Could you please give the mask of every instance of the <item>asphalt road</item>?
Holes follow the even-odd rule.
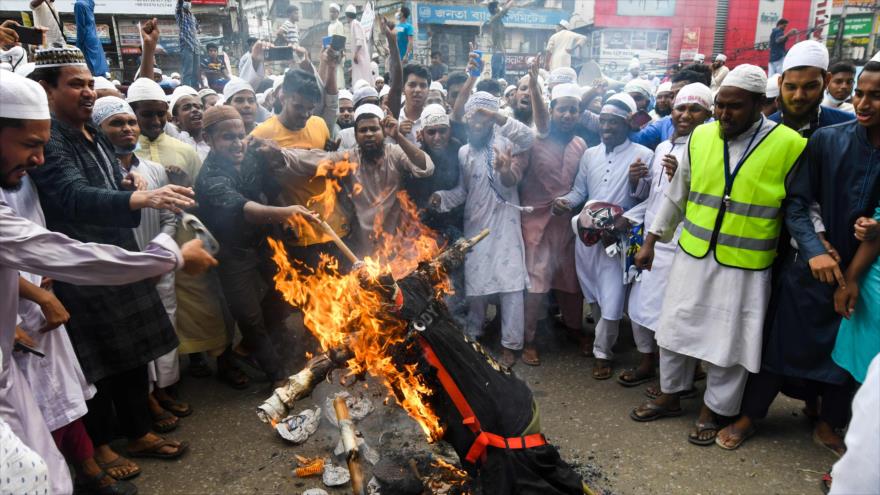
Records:
[[[781,397],[776,400],[767,419],[760,424],[758,434],[736,451],[729,452],[716,447],[696,447],[685,439],[700,407],[697,399],[685,401],[686,416],[638,424],[628,417],[629,411],[643,401],[643,387],[623,388],[612,380],[599,382],[589,377],[593,360],[581,357],[573,344],[547,330],[542,339],[542,366],[533,368],[518,363],[514,371],[529,383],[539,404],[544,432],[568,462],[579,465],[592,487],[614,494],[819,494],[819,479],[835,460],[835,456],[811,442],[811,426],[800,411],[801,403]],[[170,437],[189,440],[192,449],[183,459],[174,461],[140,460],[144,474],[134,480],[143,494],[299,494],[307,488],[323,487],[319,479],[301,479],[293,476],[294,454],[306,456],[330,456],[339,438],[336,428],[325,419],[313,437],[298,447],[284,442],[270,427],[258,421],[254,410],[269,394],[268,382],[254,382],[246,391],[235,391],[212,378],[184,378],[180,386],[181,398],[190,402],[195,410]],[[395,404],[383,405],[384,390],[368,379],[366,393],[371,394],[376,410],[357,425],[369,445],[382,454],[398,454],[403,451],[444,451],[443,445],[429,446],[417,426]],[[323,383],[297,410],[324,404],[326,396],[342,389],[337,383]],[[623,343],[617,369],[633,365],[637,359],[631,344]],[[291,358],[301,363],[304,349],[290,349]],[[332,494],[348,491],[327,489]]]

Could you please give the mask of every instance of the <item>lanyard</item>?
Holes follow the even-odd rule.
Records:
[[[663,178],[665,174],[665,170],[661,170],[660,176],[658,178],[658,182],[657,186],[659,187],[660,186],[662,182],[662,178]],[[672,147],[670,150],[667,154],[672,154],[675,148],[678,144],[673,141],[672,142]],[[662,157],[661,160],[662,162]]]
[[[724,162],[725,184],[724,198],[725,203],[730,203],[730,195],[734,180],[744,162],[749,155],[749,152],[758,134],[763,126],[764,118],[762,115],[761,121],[755,132],[754,132],[743,153],[735,167],[731,172],[730,167],[730,160],[728,142],[725,138],[723,141],[724,149],[723,154]]]

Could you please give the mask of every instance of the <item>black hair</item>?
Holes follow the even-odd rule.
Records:
[[[426,66],[418,64],[407,64],[403,70],[403,79],[404,85],[408,79],[411,74],[423,79],[426,79],[430,86],[431,80],[431,75],[429,70]]]
[[[247,40],[247,45],[250,50],[259,39],[255,37],[248,37]]]
[[[357,124],[363,120],[374,118],[379,120],[380,122],[380,128],[381,126],[382,118],[378,116],[373,114],[369,114],[365,113],[366,114],[362,114],[356,118],[354,125],[355,129],[357,126]]]
[[[39,67],[29,74],[28,77],[32,80],[39,82],[44,82],[53,87],[57,87],[62,69],[62,67]]]
[[[7,128],[14,128],[19,129],[24,126],[24,120],[16,118],[4,118],[0,117],[0,130]]]
[[[345,16],[349,18],[350,19],[354,19],[358,16],[357,15],[356,13],[347,13],[349,12],[345,13]]]
[[[671,79],[672,84],[678,83],[683,81],[689,83],[704,82],[703,74],[692,70],[684,69],[674,75]]]
[[[411,15],[411,11],[408,7],[404,6],[400,8],[401,19],[409,19]]]
[[[447,89],[454,85],[460,85],[465,83],[468,79],[468,75],[464,72],[453,72],[448,75],[446,85]]]
[[[833,64],[829,68],[827,73],[834,74],[843,72],[847,72],[855,74],[856,70],[855,66],[850,62],[841,61]]]
[[[866,72],[880,72],[880,62],[876,61],[869,61],[863,68],[861,73],[859,74],[859,78]]]
[[[439,56],[443,57],[442,56],[441,52],[437,51],[432,51],[431,53],[431,57]]]
[[[288,8],[287,11],[287,15],[289,16],[295,11],[299,11],[299,7],[295,5],[291,4]]]
[[[317,103],[321,100],[321,90],[314,75],[301,69],[294,69],[289,71],[285,74],[283,84],[283,91],[285,95],[299,94]]]
[[[489,93],[497,97],[499,97],[503,91],[503,89],[498,81],[494,79],[483,79],[478,82],[476,86],[476,91],[484,91]]]
[[[711,86],[712,71],[711,67],[705,64],[699,63],[696,63],[685,66],[681,71],[691,71],[695,72],[699,74],[701,78],[692,82],[699,82],[704,84],[707,86]]]
[[[217,44],[213,43],[209,43],[206,46],[206,50],[215,49],[219,50],[219,46]]]
[[[780,18],[777,22],[776,25],[777,27],[781,25],[788,24],[789,24],[789,22],[788,20],[784,18]]]

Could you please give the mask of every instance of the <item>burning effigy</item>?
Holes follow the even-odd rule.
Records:
[[[311,357],[303,369],[292,376],[256,409],[261,421],[275,425],[285,419],[298,401],[308,396],[334,369],[347,369],[351,376],[369,374],[383,382],[393,400],[419,425],[428,442],[445,441],[453,447],[465,472],[481,486],[484,493],[526,493],[559,494],[592,493],[541,433],[539,412],[529,387],[508,368],[501,366],[476,342],[468,339],[449,313],[442,299],[451,289],[447,275],[461,266],[468,251],[491,232],[484,231],[444,248],[437,235],[421,224],[415,207],[403,192],[397,194],[400,214],[394,234],[382,231],[382,219],[376,219],[375,254],[358,260],[348,273],[340,269],[340,261],[325,255],[316,268],[291,260],[282,242],[269,239],[278,270],[273,282],[286,301],[302,311],[304,324],[320,344],[321,352]],[[358,482],[357,446],[343,399],[333,401],[349,461],[353,492],[366,493],[362,478]],[[328,225],[316,222],[318,228],[329,230]]]

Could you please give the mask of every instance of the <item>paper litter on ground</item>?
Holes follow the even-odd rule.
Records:
[[[278,433],[282,438],[295,444],[300,444],[306,441],[318,428],[321,418],[321,409],[316,406],[314,410],[307,409],[298,414],[289,416],[278,423],[275,428]]]

